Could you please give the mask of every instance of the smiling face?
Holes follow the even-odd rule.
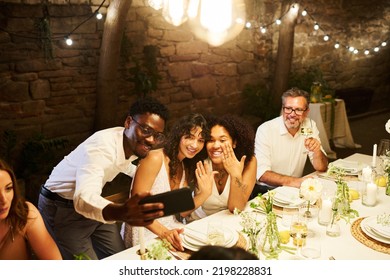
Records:
[[[207,142],[206,146],[208,155],[211,160],[214,164],[222,164],[222,158],[223,152],[221,144],[228,143],[234,148],[233,141],[230,135],[226,129],[222,126],[218,125],[216,125],[211,128],[211,137],[209,141]]]
[[[283,118],[286,128],[291,132],[296,132],[307,116],[309,110],[306,110],[307,106],[308,108],[307,102],[305,98],[301,96],[297,96],[299,97],[285,97],[283,107],[287,108],[291,108],[295,110],[305,110],[301,116],[297,115],[295,111],[292,111],[292,112],[288,114],[283,111]]]
[[[125,122],[124,141],[123,146],[124,144],[125,155],[128,159],[131,155],[135,155],[141,158],[145,157],[151,149],[155,148],[156,145],[160,144],[158,140],[158,134],[163,133],[165,126],[165,121],[159,115],[147,113],[148,114],[137,115],[132,117],[128,116]]]
[[[191,129],[190,134],[183,135],[180,140],[179,149],[179,154],[178,156],[179,160],[183,160],[185,158],[192,158],[202,150],[204,146],[205,142],[205,140],[202,134],[202,130],[203,129],[198,126]]]
[[[14,195],[14,188],[13,183],[11,177],[8,172],[4,171],[5,170],[0,170],[0,221],[4,221],[8,216],[11,205]]]

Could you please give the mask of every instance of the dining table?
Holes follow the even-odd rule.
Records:
[[[323,147],[329,158],[333,159],[337,158],[336,152],[330,147],[330,142],[331,140],[336,148],[361,148],[360,144],[355,143],[350,127],[346,109],[344,99],[335,99],[334,103],[328,102],[310,103],[308,117],[316,122],[317,127],[319,131],[320,140]]]
[[[378,187],[377,192],[377,201],[375,205],[371,207],[363,205],[361,198],[354,200],[350,203],[350,207],[359,213],[358,217],[352,218],[349,222],[341,219],[338,222],[340,226],[340,235],[336,237],[326,235],[326,226],[318,223],[316,216],[307,222],[308,230],[310,234],[316,236],[320,242],[321,249],[320,260],[390,260],[390,244],[385,244],[373,239],[366,235],[360,230],[359,224],[363,218],[372,217],[383,214],[390,215],[390,196],[385,195],[385,187]],[[211,221],[217,221],[223,224],[227,228],[238,233],[240,237],[237,241],[241,247],[248,248],[248,237],[242,232],[241,217],[227,210],[224,210],[211,215],[184,225],[184,231],[191,230],[206,234],[208,223]],[[141,258],[137,253],[139,246],[135,246],[106,258],[106,260],[138,260]],[[356,153],[342,160],[356,164],[359,166],[370,166],[373,156]],[[329,176],[325,173],[314,172],[310,175],[319,180],[324,188],[336,190],[335,178]],[[359,176],[347,176],[345,179],[350,189],[356,189],[361,194],[365,183],[359,180]],[[296,251],[292,253],[282,250],[278,257],[279,260],[306,260]],[[289,226],[284,226],[281,217],[282,213],[282,209],[274,205],[274,212],[278,214],[277,221],[278,230],[281,231],[289,230]],[[191,255],[191,250],[187,250],[182,255],[178,254],[172,259],[186,259]],[[146,249],[154,243],[157,239],[146,240]],[[251,201],[248,202],[244,211],[254,211],[250,205]],[[257,213],[258,219],[265,219],[265,214]],[[294,247],[291,237],[290,242],[284,245],[290,247]],[[265,259],[265,255],[259,252],[259,259]]]

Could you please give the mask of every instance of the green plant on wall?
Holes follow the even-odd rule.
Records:
[[[266,88],[265,86],[259,84],[255,85],[251,85],[247,84],[242,92],[244,99],[245,112],[250,115],[252,115],[261,118],[262,122],[269,120],[279,115],[279,108],[274,108],[272,104],[272,96]]]
[[[145,96],[151,92],[156,91],[158,82],[161,78],[158,73],[157,62],[158,47],[151,45],[147,45],[143,47],[143,59],[141,60],[131,54],[132,43],[125,35],[122,41],[121,52],[121,57],[127,62],[134,65],[127,70],[127,80],[134,84],[134,92],[138,95]]]
[[[41,47],[43,51],[45,59],[48,60],[52,60],[54,56],[53,54],[52,35],[50,24],[49,14],[48,9],[47,2],[46,2],[42,4],[42,12],[44,16],[41,18],[36,19],[34,24],[36,29],[38,30],[38,34],[41,42]]]

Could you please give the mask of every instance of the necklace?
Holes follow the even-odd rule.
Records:
[[[218,185],[222,185],[224,183],[225,175],[228,173],[223,169],[220,170],[219,169],[217,174],[216,178],[217,176],[217,181]]]

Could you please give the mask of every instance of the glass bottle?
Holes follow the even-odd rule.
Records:
[[[313,83],[311,87],[310,98],[310,102],[313,103],[317,103],[322,102],[322,96],[321,83],[317,82],[313,82]]]

